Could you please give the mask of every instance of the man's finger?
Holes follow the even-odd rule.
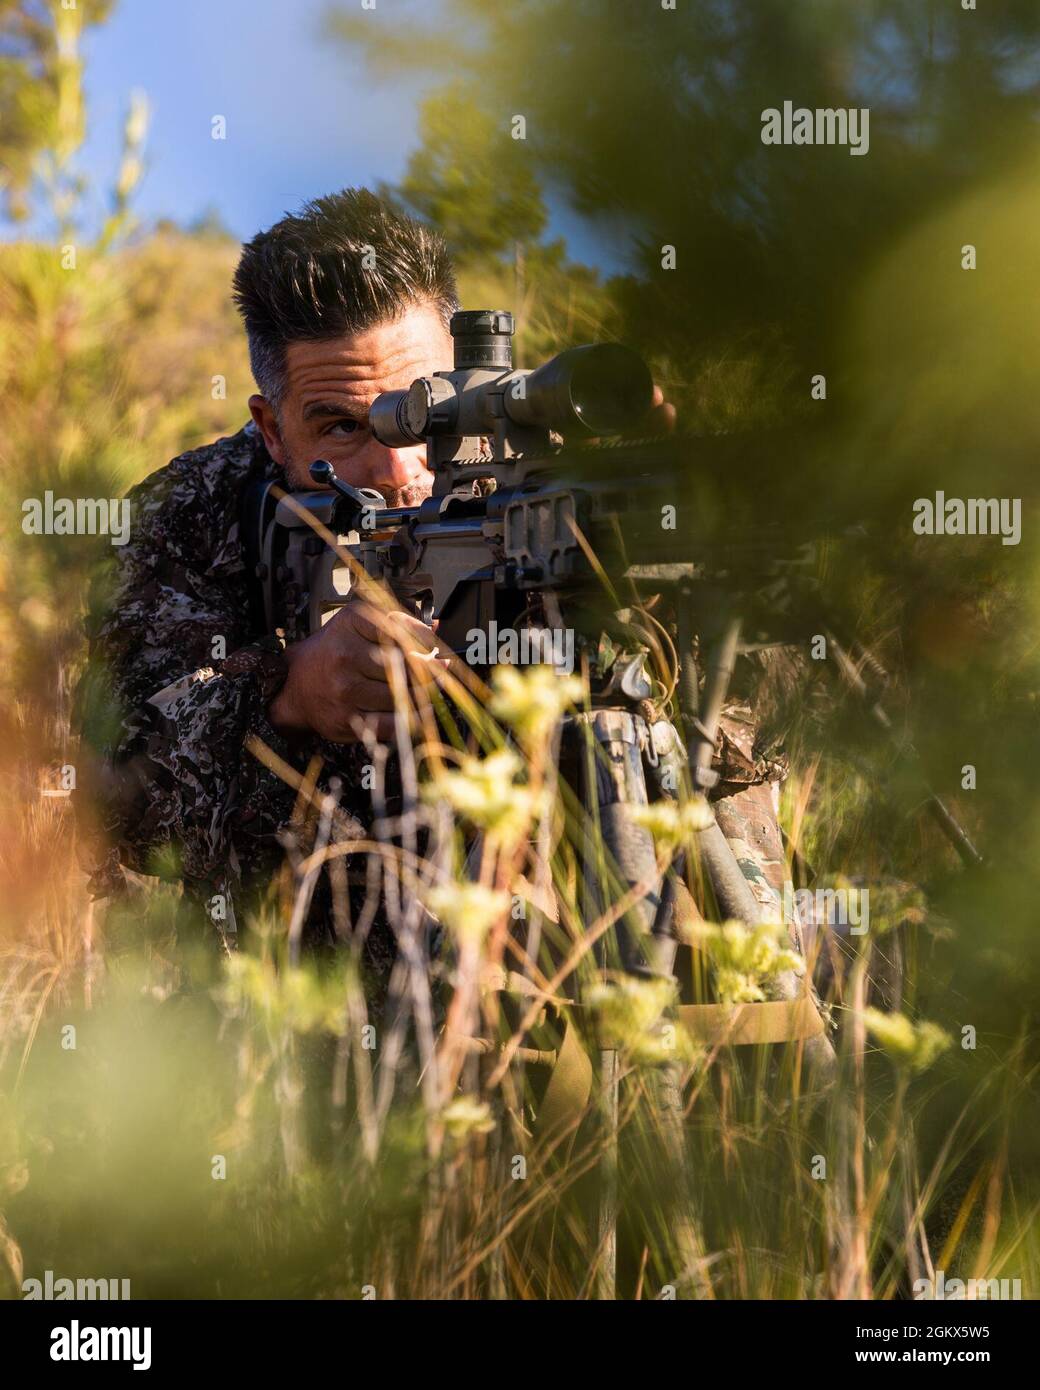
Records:
[[[385,680],[376,680],[354,677],[349,688],[349,697],[351,705],[362,713],[375,712],[388,712],[394,709],[393,691]]]
[[[331,741],[346,743],[361,741],[366,732],[371,733],[380,743],[389,743],[394,737],[396,726],[394,716],[388,713],[354,714],[349,721],[349,735],[345,731],[343,737]]]
[[[356,632],[365,639],[374,643],[390,641],[407,648],[417,647],[422,650],[429,650],[436,645],[435,635],[430,628],[402,610],[380,613],[372,607],[355,602],[346,605],[344,611],[349,612]]]
[[[367,679],[385,683],[389,680],[388,669],[390,658],[389,649],[381,646],[375,641],[367,639],[357,649],[356,671]]]
[[[669,433],[675,430],[676,422],[676,407],[670,403],[664,402],[662,397],[661,402],[656,402],[649,415],[648,420],[652,431],[656,433]],[[662,394],[657,390],[654,395]]]
[[[394,738],[396,730],[396,722],[393,714],[379,714],[367,716],[364,721],[366,727],[370,729],[378,741],[382,743],[388,743]]]
[[[389,669],[395,653],[387,646],[368,641],[361,650],[355,668],[362,675],[370,679],[389,681]],[[414,671],[421,671],[424,666],[432,671],[435,667],[448,668],[452,664],[443,647],[419,647],[408,641],[403,648],[406,664]]]
[[[676,411],[675,406],[665,400],[664,392],[660,385],[653,383],[651,404],[646,413],[631,429],[624,433],[630,437],[639,437],[646,434],[660,434],[673,432],[676,424]]]

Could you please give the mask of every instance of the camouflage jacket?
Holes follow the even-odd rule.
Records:
[[[103,837],[92,887],[103,896],[120,889],[123,865],[138,872],[182,879],[189,894],[225,934],[234,934],[245,897],[271,875],[283,858],[281,836],[292,815],[296,791],[245,748],[252,734],[298,772],[322,749],[318,739],[289,744],[269,724],[265,709],[284,678],[286,666],[278,638],[257,629],[251,616],[250,587],[240,536],[242,493],[253,480],[284,481],[252,422],[235,435],[182,455],[131,490],[131,535],[93,585],[88,608],[89,663],[78,693],[78,720],[89,759],[90,792]],[[340,763],[349,762],[352,750],[337,750]]]
[[[180,456],[131,490],[131,539],[113,551],[107,570],[92,586],[88,615],[89,663],[78,693],[78,721],[90,758],[91,801],[99,812],[102,840],[92,886],[98,895],[112,895],[124,884],[123,868],[182,880],[188,894],[227,937],[284,860],[285,832],[292,819],[296,792],[246,747],[252,734],[299,774],[317,756],[341,777],[343,807],[355,819],[369,819],[368,794],[361,791],[361,751],[301,739],[290,746],[269,724],[265,709],[286,674],[279,638],[256,626],[240,532],[243,491],[253,480],[285,481],[252,422],[236,434]],[[724,721],[716,765],[729,810],[726,833],[757,850],[744,871],[760,885],[763,862],[775,873],[782,850],[767,791],[782,773],[781,764],[755,756],[752,724],[746,710],[737,710]],[[327,937],[320,891],[311,914]],[[744,800],[756,826],[743,833],[740,808]]]

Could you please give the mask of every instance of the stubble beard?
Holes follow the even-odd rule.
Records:
[[[425,478],[398,490],[385,490],[383,493],[387,507],[399,507],[403,508],[416,507],[432,493],[432,478]]]

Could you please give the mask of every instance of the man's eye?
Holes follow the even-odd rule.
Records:
[[[326,434],[337,434],[348,435],[353,434],[361,428],[359,422],[345,419],[336,422],[325,431]]]

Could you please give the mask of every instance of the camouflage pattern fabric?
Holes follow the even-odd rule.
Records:
[[[360,784],[357,749],[326,749],[317,738],[289,743],[268,723],[266,708],[286,673],[280,637],[254,630],[250,617],[249,588],[239,531],[242,490],[255,479],[285,482],[252,423],[235,435],[180,456],[131,491],[131,533],[93,584],[88,607],[89,666],[77,692],[77,716],[87,757],[86,784],[101,830],[92,885],[95,895],[110,896],[124,887],[123,869],[181,879],[188,894],[226,936],[234,936],[245,900],[263,889],[285,857],[280,835],[292,817],[295,791],[244,748],[248,735],[255,735],[300,773],[314,756],[332,755],[347,790]]]
[[[84,749],[92,753],[84,781],[101,820],[92,888],[101,897],[124,888],[123,868],[182,880],[190,900],[232,941],[244,909],[259,898],[284,860],[286,831],[292,817],[296,792],[244,747],[253,734],[300,774],[318,757],[328,776],[339,775],[344,809],[362,823],[371,819],[368,793],[361,790],[362,748],[327,745],[316,738],[288,742],[271,727],[265,711],[286,672],[282,643],[301,634],[270,634],[255,629],[240,531],[243,490],[257,480],[285,481],[252,422],[236,434],[180,456],[131,490],[131,539],[113,550],[107,571],[92,586],[88,612],[89,662],[76,699]],[[755,724],[749,706],[737,704],[724,715],[715,762],[719,819],[760,902],[782,883],[783,851],[776,819],[776,789],[785,771],[783,761],[755,754]],[[316,890],[308,932],[319,940],[332,936],[327,883]],[[376,921],[368,952],[384,971],[394,955],[388,928]]]
[[[732,848],[757,903],[781,921],[783,885],[788,873],[785,850],[778,820],[780,787],[787,772],[787,762],[783,757],[767,756],[756,751],[757,726],[748,703],[731,703],[720,719],[714,766],[720,776],[712,796],[717,821]]]

